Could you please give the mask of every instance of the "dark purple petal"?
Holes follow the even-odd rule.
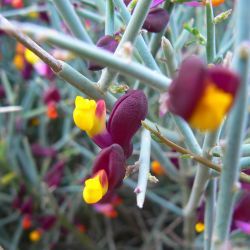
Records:
[[[108,131],[106,131],[102,133],[93,137],[92,139],[100,148],[104,148],[110,146],[112,143],[112,138]]]
[[[32,144],[31,147],[32,152],[34,156],[39,157],[55,157],[57,153],[55,149],[52,147],[44,147],[39,144]]]
[[[148,108],[147,99],[143,91],[139,90],[130,90],[129,92],[118,99],[113,108],[107,125],[107,129],[110,134],[112,138],[113,143],[119,144],[123,149],[126,157],[129,157],[131,155],[132,151],[131,139],[140,127],[141,125],[141,121],[145,119],[147,112]]]
[[[240,84],[240,80],[239,76],[235,73],[233,71],[221,66],[213,66],[215,67],[208,68],[208,76],[212,81],[214,83],[221,89],[225,91],[226,92],[231,93],[234,97],[236,94]]]
[[[5,97],[5,90],[3,86],[1,84],[0,86],[0,99]]]
[[[25,61],[25,65],[24,68],[21,73],[22,73],[23,78],[26,80],[30,79],[32,75],[33,69],[33,65]]]
[[[161,8],[154,8],[150,10],[143,25],[143,28],[150,32],[158,33],[162,31],[167,25],[169,20],[169,15],[167,11]]]
[[[33,208],[33,201],[32,197],[30,197],[24,201],[19,208],[22,214],[32,214]]]
[[[109,35],[104,35],[106,36],[101,37],[98,41],[96,45],[96,46],[109,52],[114,53],[118,45],[118,41],[113,37]],[[95,71],[100,70],[104,68],[105,67],[94,62],[90,61],[89,64],[88,69],[92,71]]]
[[[234,211],[233,215],[232,230],[237,229],[238,227],[236,223],[237,221],[241,221],[246,223],[250,223],[250,214],[249,210],[250,198],[250,193],[247,192],[246,194],[245,192],[239,201],[237,201]]]
[[[105,170],[106,173],[108,178],[108,190],[111,191],[119,186],[122,182],[125,175],[125,158],[123,150],[118,144],[112,144],[112,145],[104,149],[102,149],[95,159],[93,166],[92,174],[94,175],[96,173],[100,170]]]
[[[44,180],[50,188],[51,187],[58,187],[60,184],[61,180],[63,176],[64,166],[65,168],[65,162],[63,161],[58,161],[58,162],[54,164],[49,172],[45,175]]]
[[[43,96],[43,102],[48,105],[50,102],[54,102],[56,103],[60,101],[61,97],[60,93],[58,88],[54,86],[53,86],[51,87],[50,87],[46,90],[44,91]]]
[[[54,225],[57,219],[54,215],[43,215],[45,216],[40,216],[38,219],[39,224],[39,228],[40,228],[46,231],[47,230],[51,229]]]
[[[178,75],[172,82],[169,89],[168,94],[169,92],[169,97],[167,101],[167,105],[170,112],[180,116],[185,119],[188,120],[190,117],[206,86],[206,69],[204,65],[200,59],[195,56],[191,56],[182,62]]]

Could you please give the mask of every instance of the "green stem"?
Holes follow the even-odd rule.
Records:
[[[135,46],[139,53],[145,65],[154,70],[159,71],[161,71],[160,70],[155,60],[150,52],[150,51],[143,38],[139,33],[135,43]],[[128,24],[131,17],[131,16],[124,3],[123,0],[114,0],[114,2],[115,6],[119,9],[121,16],[125,24]]]
[[[69,36],[35,25],[23,25],[18,23],[20,29],[32,35],[36,38],[42,37],[43,41],[47,41],[74,52],[80,57],[97,62],[99,64],[107,66],[122,74],[134,77],[142,82],[155,89],[159,91],[166,91],[170,83],[170,79],[164,76],[137,63],[128,61],[101,49],[75,39]]]
[[[75,36],[80,39],[88,43],[92,44],[92,41],[90,37],[82,24],[73,7],[73,6],[69,0],[53,0],[53,2],[60,13]]]
[[[250,3],[249,1],[239,0],[237,2],[236,15],[236,43],[235,45],[238,50],[233,64],[234,68],[239,74],[241,78],[241,83],[239,91],[236,97],[235,103],[231,112],[229,115],[228,126],[228,132],[227,145],[224,159],[223,160],[223,168],[219,186],[220,188],[218,196],[218,203],[216,211],[216,216],[213,237],[214,241],[211,249],[217,249],[228,241],[231,222],[236,190],[235,186],[238,180],[240,171],[239,164],[241,146],[246,126],[248,90],[249,64],[249,45],[244,45],[244,41],[248,41],[250,38],[250,26],[249,13]]]
[[[207,187],[207,189],[205,194],[206,198],[205,209],[205,217],[204,221],[205,223],[204,242],[204,250],[209,250],[211,249],[212,237],[213,228],[215,215],[215,210],[216,194],[217,180],[215,179],[212,180],[211,179]]]
[[[215,41],[215,25],[213,21],[214,17],[213,13],[213,9],[211,1],[210,2],[206,4],[206,12],[207,30],[207,40],[206,49],[207,59],[207,63],[212,63],[214,59],[216,54]]]
[[[119,44],[115,52],[115,55],[118,55],[126,42],[130,42],[133,45],[138,35],[139,31],[140,31],[148,13],[152,0],[139,0],[135,7],[134,12],[131,18]],[[111,84],[113,80],[117,75],[112,71],[112,70],[108,69],[103,71],[100,79],[98,83],[100,86],[101,90],[106,91]]]
[[[111,35],[111,37],[114,33],[114,13],[115,13],[114,9],[114,5],[112,0],[107,0],[106,3],[106,12],[105,29],[105,35]]]

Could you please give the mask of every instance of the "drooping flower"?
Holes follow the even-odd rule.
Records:
[[[85,180],[85,185],[83,191],[83,198],[87,204],[93,204],[105,199],[105,196],[111,194],[114,190],[120,186],[125,175],[125,158],[123,150],[118,144],[112,144],[112,145],[102,150],[97,156],[94,162],[91,177]]]
[[[119,98],[112,109],[106,128],[105,119],[106,121],[106,110],[105,103],[102,99],[97,102],[93,100],[88,100],[78,96],[75,101],[76,107],[74,111],[73,116],[76,125],[81,129],[87,132],[87,133],[93,140],[96,144],[102,148],[109,146],[114,143],[119,144],[123,149],[126,157],[129,157],[132,153],[133,147],[131,143],[131,139],[140,127],[141,125],[141,121],[144,120],[147,114],[147,100],[145,94],[139,90],[130,90],[128,93]]]
[[[173,113],[180,116],[188,122],[189,122],[191,126],[202,131],[213,131],[218,127],[233,104],[240,82],[238,75],[232,71],[219,65],[207,68],[199,58],[195,56],[192,56],[184,60],[180,68],[178,76],[174,79],[169,89],[167,104],[168,110]]]

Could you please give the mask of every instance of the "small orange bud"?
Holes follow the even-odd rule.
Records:
[[[153,173],[153,174],[158,175],[163,175],[165,174],[165,170],[158,161],[153,161],[151,164],[151,169]]]
[[[40,240],[42,235],[42,233],[41,229],[38,229],[31,231],[29,235],[29,239],[33,242],[36,242]]]
[[[56,103],[52,102],[48,104],[47,111],[47,117],[51,119],[55,119],[58,118],[58,113]]]
[[[23,217],[22,222],[22,226],[24,230],[25,230],[29,229],[32,225],[32,222],[30,216],[27,215]]]
[[[78,230],[82,233],[86,232],[86,226],[82,224],[77,224],[76,226]]]

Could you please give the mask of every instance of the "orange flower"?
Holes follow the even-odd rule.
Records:
[[[78,230],[82,233],[85,233],[86,231],[87,230],[85,225],[83,224],[77,224],[76,226]]]
[[[29,215],[25,215],[22,220],[22,226],[24,230],[25,230],[29,229],[32,225],[32,223],[31,219]]]
[[[29,235],[29,239],[33,242],[36,242],[40,240],[42,235],[42,230],[40,229],[36,229],[32,231],[31,231]]]
[[[47,117],[51,119],[55,119],[58,118],[58,114],[57,107],[56,103],[52,102],[50,102],[47,107]]]
[[[165,174],[165,170],[158,161],[154,160],[151,164],[151,169],[153,173],[153,174],[158,175],[163,175]]]

